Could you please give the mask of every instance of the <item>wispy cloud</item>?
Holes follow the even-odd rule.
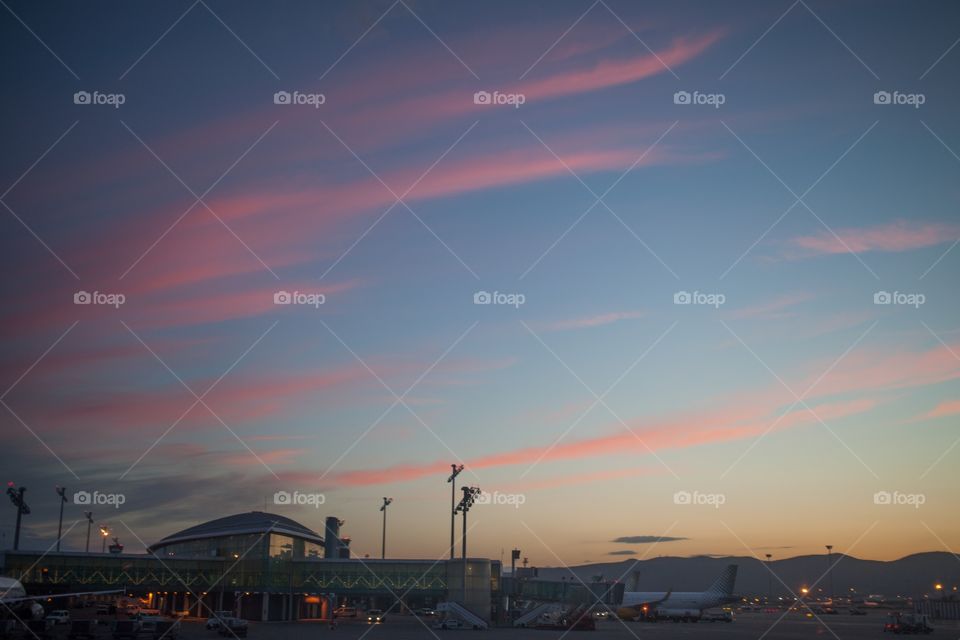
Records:
[[[946,401],[939,404],[929,411],[914,418],[913,421],[917,421],[934,419],[958,415],[960,415],[960,400],[954,400],[952,401]]]
[[[690,538],[684,537],[660,536],[653,535],[636,535],[632,536],[621,536],[611,541],[615,543],[632,544],[642,544],[667,542],[688,540]]]
[[[791,314],[788,309],[813,298],[813,294],[800,292],[780,295],[770,300],[758,303],[754,305],[733,310],[730,314],[732,318],[749,318],[772,319],[781,318]]]
[[[530,100],[552,98],[602,89],[634,82],[655,75],[668,72],[665,65],[672,67],[678,66],[695,58],[719,40],[723,34],[719,30],[702,36],[677,38],[669,45],[655,54],[651,53],[623,59],[602,61],[590,67],[553,73],[542,78],[519,84],[513,89],[524,94]]]
[[[547,325],[547,330],[557,331],[595,327],[611,324],[624,320],[642,318],[647,314],[643,311],[638,310],[634,311],[627,311],[611,312],[590,316],[555,322]]]
[[[825,231],[812,235],[795,237],[789,241],[791,248],[786,257],[799,258],[815,255],[845,253],[851,251],[855,253],[875,252],[901,252],[955,241],[960,235],[960,225],[936,222],[916,222],[901,220],[882,225],[870,227],[838,229],[835,234]]]

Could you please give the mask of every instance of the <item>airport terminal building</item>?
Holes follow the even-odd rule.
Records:
[[[590,593],[573,593],[584,587],[568,582],[516,581],[501,578],[501,562],[482,558],[448,560],[356,558],[349,555],[349,539],[340,537],[338,519],[328,517],[324,537],[288,517],[262,512],[249,512],[212,520],[172,534],[149,546],[146,554],[19,551],[4,551],[0,557],[0,573],[21,581],[31,595],[107,589],[123,589],[127,595],[148,601],[148,607],[205,618],[213,610],[231,610],[247,620],[280,621],[328,617],[336,607],[344,604],[370,608],[407,608],[434,607],[442,601],[457,601],[486,621],[495,621],[505,616],[505,597],[510,594],[546,600],[594,599]],[[601,584],[596,587],[605,600],[616,597],[616,590]]]

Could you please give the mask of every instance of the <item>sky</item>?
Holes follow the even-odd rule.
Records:
[[[358,555],[379,554],[382,498],[391,496],[386,551],[392,557],[441,558],[449,545],[450,464],[466,465],[457,481],[485,491],[468,520],[469,555],[499,558],[513,547],[541,566],[672,555],[798,555],[833,550],[876,560],[959,547],[960,329],[956,282],[960,260],[959,8],[951,2],[626,2],[622,0],[466,3],[425,0],[264,4],[220,1],[52,6],[6,0],[0,10],[3,153],[0,158],[3,479],[28,488],[22,547],[46,549],[57,539],[57,486],[66,486],[64,549],[84,548],[86,509],[132,552],[193,523],[254,509],[283,514],[321,531],[326,515],[339,515]],[[15,509],[0,508],[2,547],[12,545]]]

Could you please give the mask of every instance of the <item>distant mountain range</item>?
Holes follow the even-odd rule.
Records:
[[[727,564],[736,564],[739,568],[736,583],[736,593],[743,595],[766,595],[771,584],[773,597],[790,595],[788,588],[799,594],[801,587],[816,584],[822,595],[829,595],[830,580],[826,555],[809,555],[770,561],[770,570],[779,577],[782,583],[763,566],[764,561],[751,557],[665,557],[575,566],[570,568],[539,568],[539,577],[546,579],[571,579],[570,570],[586,582],[599,575],[608,580],[619,579],[627,584],[628,591],[633,588],[633,574],[637,571],[636,584],[639,591],[692,590],[706,590]],[[960,584],[960,562],[953,554],[945,552],[929,552],[911,555],[894,561],[875,561],[834,554],[833,582],[836,595],[840,596],[853,590],[860,594],[882,594],[888,597],[920,595],[933,592],[933,585],[940,581],[947,591]]]

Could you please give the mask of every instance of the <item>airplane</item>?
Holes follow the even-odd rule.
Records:
[[[677,621],[699,620],[704,610],[737,601],[740,597],[733,595],[733,591],[737,572],[737,565],[728,565],[717,580],[704,592],[676,592],[672,590],[665,592],[625,592],[622,603],[617,612],[618,617],[632,620],[639,616],[653,618],[665,618]]]
[[[122,589],[112,590],[49,594],[28,596],[24,587],[19,581],[12,578],[0,576],[0,614],[1,618],[7,613],[12,614],[14,618],[21,619],[27,618],[36,620],[43,618],[44,608],[36,601],[46,599],[57,599],[67,597],[73,597],[122,593]]]

